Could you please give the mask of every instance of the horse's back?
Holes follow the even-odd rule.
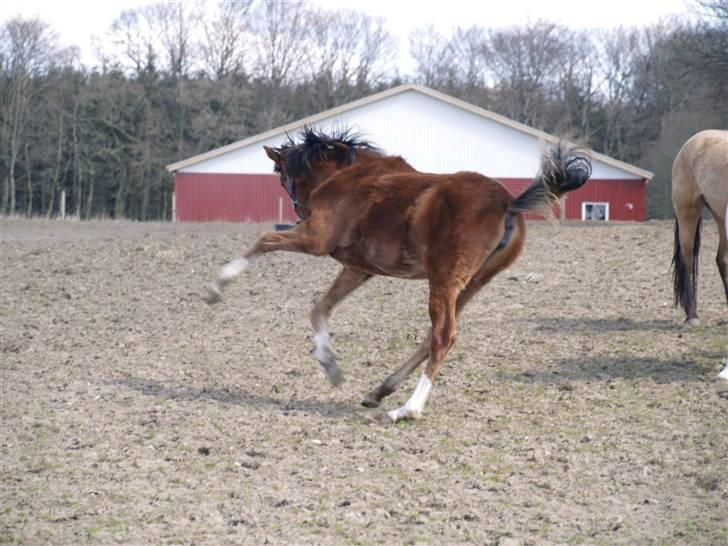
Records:
[[[677,155],[673,164],[672,175],[672,186],[673,202],[676,208],[682,203],[693,202],[697,204],[702,198],[713,212],[719,216],[724,215],[728,200],[728,131],[718,130],[705,130],[696,134],[685,143]]]

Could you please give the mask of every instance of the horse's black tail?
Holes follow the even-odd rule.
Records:
[[[689,275],[686,265],[682,258],[680,246],[680,238],[679,225],[677,220],[675,221],[674,236],[674,253],[672,263],[672,268],[674,292],[674,302],[675,306],[681,305],[688,313],[691,302],[691,298],[695,297],[697,289],[698,270],[701,235],[702,218],[699,217],[694,237],[692,275]]]
[[[576,147],[567,147],[560,141],[556,146],[542,156],[540,171],[530,186],[511,203],[510,210],[514,212],[547,212],[550,207],[557,202],[560,196],[568,192],[575,190],[584,185],[591,175],[592,168],[590,156],[585,149]]]

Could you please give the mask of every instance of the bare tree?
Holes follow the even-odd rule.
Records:
[[[0,49],[3,53],[1,70],[4,83],[2,87],[2,123],[0,130],[1,149],[7,168],[3,192],[3,209],[6,213],[16,211],[17,181],[16,177],[18,161],[26,143],[30,111],[41,90],[38,85],[41,78],[54,64],[62,62],[68,58],[69,53],[60,49],[57,44],[57,35],[51,31],[48,25],[36,18],[32,19],[14,18],[4,24],[0,33]]]
[[[322,108],[351,99],[358,94],[357,89],[374,86],[390,78],[394,70],[390,63],[396,51],[396,46],[392,38],[384,28],[382,20],[365,14],[351,11],[334,12],[319,10],[306,13],[309,31],[304,49],[305,55],[305,73],[307,81],[316,83],[321,100],[316,106]]]
[[[636,77],[637,61],[642,49],[641,37],[638,30],[620,27],[616,29],[602,32],[599,39],[600,51],[601,70],[604,75],[603,93],[603,104],[606,116],[602,142],[600,148],[607,153],[613,154],[620,158],[624,158],[624,127],[628,120],[629,101]]]
[[[300,61],[308,31],[305,24],[306,12],[306,5],[301,2],[266,2],[258,5],[255,10],[254,17],[256,24],[255,29],[257,37],[257,62],[255,67],[256,75],[264,79],[274,88],[278,88],[285,84],[298,80],[302,74],[303,67]]]
[[[490,31],[487,52],[487,67],[499,96],[500,108],[511,118],[530,125],[543,126],[545,114],[544,110],[548,88],[553,82],[557,69],[566,50],[566,46],[561,38],[567,31],[563,28],[551,23],[540,21],[527,26],[506,30]]]
[[[139,75],[155,66],[159,59],[158,33],[153,24],[148,12],[140,9],[129,9],[122,11],[118,18],[113,22],[108,33],[108,38],[110,45],[106,52],[102,52],[102,59],[104,63],[119,67],[126,71]]]
[[[202,49],[207,73],[215,79],[220,80],[232,75],[239,75],[243,73],[245,68],[246,48],[250,40],[248,35],[251,23],[248,17],[253,0],[226,1],[222,0],[218,4],[218,13],[215,19],[206,23]]]
[[[694,4],[693,11],[697,12],[702,16],[711,17],[728,24],[728,0],[694,0]]]
[[[561,37],[565,45],[560,61],[556,69],[556,83],[552,97],[554,117],[550,124],[558,134],[571,130],[579,137],[589,137],[591,132],[591,122],[593,115],[599,104],[599,88],[601,81],[595,62],[596,52],[590,31],[564,33]]]
[[[409,37],[410,53],[415,61],[415,68],[414,75],[415,81],[434,88],[444,88],[456,79],[454,72],[455,62],[453,58],[453,51],[449,44],[449,40],[438,32],[432,24],[428,26],[416,29]]]
[[[162,47],[165,52],[166,62],[165,68],[172,78],[187,78],[196,60],[194,48],[194,41],[193,32],[201,22],[202,18],[201,5],[195,2],[167,2],[156,4],[142,8],[152,27],[159,27],[159,37]]]
[[[475,90],[484,88],[487,84],[487,71],[489,48],[487,32],[482,27],[474,26],[466,29],[457,28],[454,33],[449,47],[458,79],[464,84],[464,92],[466,97],[472,94]]]

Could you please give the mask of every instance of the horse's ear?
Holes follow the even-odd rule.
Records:
[[[338,160],[348,157],[350,152],[350,146],[341,142],[335,141],[327,144],[326,146],[329,157],[333,156]]]
[[[263,146],[264,149],[268,157],[278,165],[281,161],[281,157],[279,153],[273,148],[267,146]]]

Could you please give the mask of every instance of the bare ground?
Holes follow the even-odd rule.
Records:
[[[262,544],[728,544],[728,392],[715,378],[728,351],[728,313],[714,261],[718,240],[713,222],[704,231],[699,306],[703,326],[686,330],[681,312],[673,307],[669,275],[673,226],[667,222],[591,226],[566,224],[557,232],[547,223],[531,223],[526,251],[517,264],[481,292],[461,318],[458,341],[431,396],[422,421],[384,425],[376,419],[383,412],[358,406],[363,394],[408,357],[423,336],[427,322],[425,283],[381,278],[371,281],[337,308],[332,321],[333,341],[346,375],[343,387],[331,389],[311,355],[310,307],[335,276],[338,266],[332,260],[287,254],[267,255],[229,289],[225,302],[211,309],[200,301],[201,290],[223,263],[237,255],[268,226],[50,222],[2,219],[1,330],[0,542],[31,544],[127,543]],[[410,395],[418,373],[382,405],[385,410],[400,406]]]

